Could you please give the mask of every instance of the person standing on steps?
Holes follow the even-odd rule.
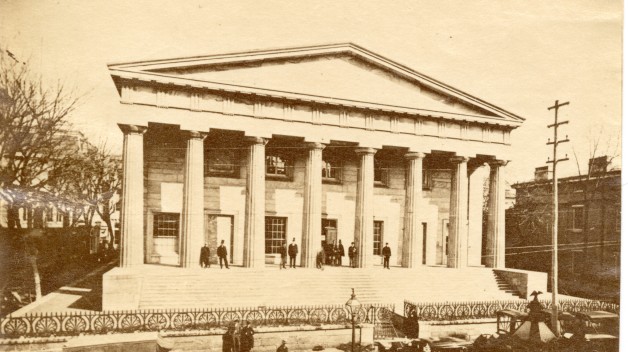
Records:
[[[279,268],[282,269],[286,269],[287,250],[286,245],[284,242],[279,249],[280,257],[280,263]]]
[[[205,245],[201,248],[200,255],[200,266],[203,268],[209,268],[210,266],[210,248],[209,248],[207,243],[205,243]]]
[[[351,245],[348,250],[348,254],[350,261],[350,267],[354,268],[356,267],[356,263],[357,249],[354,242],[352,242]]]
[[[339,256],[338,257],[338,261],[337,265],[340,266],[342,266],[342,260],[345,255],[345,252],[344,247],[341,240],[339,240],[338,249]]]
[[[221,240],[221,244],[218,248],[217,251],[217,255],[219,258],[221,269],[223,268],[223,261],[226,268],[229,269],[229,267],[227,257],[228,255],[226,246],[224,244],[224,240]]]
[[[325,270],[324,269],[323,265],[324,263],[324,251],[322,247],[321,247],[316,254],[316,265],[317,269]]]
[[[290,259],[290,263],[289,267],[294,268],[296,268],[296,257],[298,253],[298,246],[295,241],[295,237],[291,243],[288,248],[288,252]]]
[[[391,253],[391,250],[387,242],[382,250],[382,254],[384,257],[384,268],[386,269],[390,269],[389,265]]]

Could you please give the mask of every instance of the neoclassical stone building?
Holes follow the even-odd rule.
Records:
[[[440,265],[455,268],[471,266],[504,267],[505,190],[503,170],[509,157],[510,132],[522,124],[523,118],[353,44],[339,44],[115,64],[108,66],[126,113],[118,123],[124,135],[124,182],[121,227],[121,268],[131,268],[146,264],[175,265],[183,268],[198,267],[200,248],[208,242],[213,256],[221,239],[228,245],[232,265],[257,268],[275,260],[280,244],[295,240],[299,246],[298,264],[305,268],[315,267],[315,254],[322,244],[341,240],[346,250],[355,241],[359,249],[359,267],[381,264],[381,248],[388,242],[392,250],[392,263],[406,268]],[[483,178],[490,177],[488,230],[482,231]]]

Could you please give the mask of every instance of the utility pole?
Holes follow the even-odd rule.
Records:
[[[558,140],[558,127],[569,122],[567,120],[558,122],[558,111],[560,107],[568,105],[569,102],[560,103],[557,99],[554,105],[548,108],[548,110],[554,110],[554,123],[547,126],[549,128],[553,128],[553,140],[548,139],[547,145],[553,145],[553,158],[547,161],[548,164],[552,164],[553,198],[553,212],[552,251],[552,273],[551,277],[552,289],[552,329],[556,336],[560,336],[560,330],[558,322],[558,304],[557,300],[558,282],[558,187],[556,167],[559,162],[565,161],[569,160],[566,154],[562,159],[557,159],[557,151],[558,145],[569,141],[568,136],[562,140]]]

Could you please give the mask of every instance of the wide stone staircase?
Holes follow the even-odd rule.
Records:
[[[301,268],[280,270],[275,266],[260,270],[255,270],[233,267],[229,270],[216,268],[183,270],[174,268],[144,272],[139,309],[203,308],[208,307],[247,307],[344,304],[349,298],[353,287],[359,300],[363,303],[394,303],[397,311],[403,310],[403,300],[415,302],[447,301],[506,300],[518,299],[510,293],[500,289],[491,269],[483,268],[452,269],[440,267],[426,267],[415,270],[400,268],[384,269],[380,267],[365,269],[353,269],[345,267],[327,267],[323,270]]]

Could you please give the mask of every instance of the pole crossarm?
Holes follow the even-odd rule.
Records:
[[[571,141],[567,138],[565,139],[564,139],[556,141],[549,141],[545,144],[550,145],[564,143]]]
[[[556,127],[562,125],[567,124],[570,122],[566,120],[564,121],[563,121],[552,124],[547,125],[548,128]]]

